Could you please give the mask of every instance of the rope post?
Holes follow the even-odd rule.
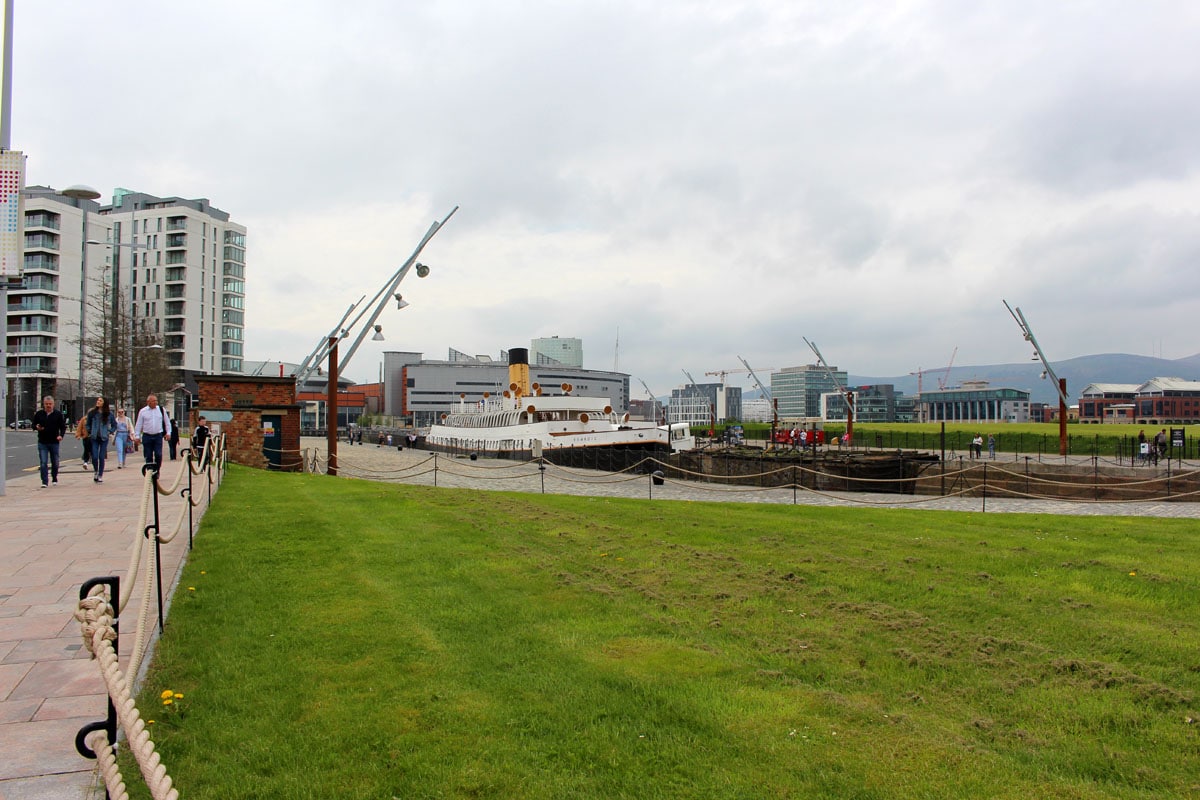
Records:
[[[792,473],[792,483],[793,501],[793,505],[797,505],[797,483],[796,466],[792,465],[791,469]]]
[[[544,483],[546,468],[544,460],[544,457],[539,457],[538,460],[539,463],[538,468],[540,475],[541,489],[541,493],[545,495],[545,483]]]
[[[438,454],[435,450],[434,455],[433,480],[433,484],[435,488],[438,486],[437,475],[438,477]]]
[[[153,515],[152,521],[145,528],[144,534],[148,539],[152,529],[154,533],[155,565],[157,588],[159,635],[163,633],[164,625],[161,544],[159,537],[160,527],[160,512],[158,484],[159,474],[158,464],[148,464],[143,467],[143,476],[148,472],[152,477]]]
[[[983,465],[982,501],[982,505],[981,512],[986,513],[987,483],[987,473],[988,465],[985,461]]]
[[[106,732],[108,747],[114,746],[117,740],[117,714],[111,696],[107,694],[107,715],[105,720],[87,724],[78,731],[75,738],[76,751],[83,757],[93,760],[97,760],[97,754],[87,744],[87,737],[94,732],[101,730]],[[108,605],[112,612],[112,627],[115,634],[119,631],[119,586],[120,580],[117,575],[90,579],[82,584],[79,590],[79,598],[81,602],[88,597],[95,586],[103,584],[108,586],[109,596]],[[119,636],[112,641],[114,654],[118,653]]]
[[[192,482],[192,472],[193,454],[190,446],[184,456],[184,467],[187,472],[187,485],[182,492],[183,497],[187,500],[188,508],[188,528],[189,532],[188,541],[188,551],[193,550],[193,528],[194,524],[193,515],[192,493],[193,489]]]

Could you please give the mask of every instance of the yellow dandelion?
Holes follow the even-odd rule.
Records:
[[[167,706],[172,705],[174,701],[173,698],[167,698],[162,701],[163,706]]]
[[[1128,574],[1131,576],[1136,576],[1137,574],[1137,572],[1136,571],[1132,571]]]
[[[603,553],[599,554],[599,557],[607,557],[608,555],[608,553]]]
[[[151,719],[145,721],[147,726],[155,724],[155,720]]]
[[[190,586],[186,588],[189,589],[187,590],[193,592],[195,591],[195,587],[194,586]]]
[[[184,697],[185,696],[181,693],[175,693],[174,695],[174,699],[183,699]]]
[[[202,570],[200,574],[202,575],[206,575],[207,574],[206,571]]]
[[[169,689],[163,691],[160,695],[160,699],[165,699],[170,698],[174,696],[174,691]]]

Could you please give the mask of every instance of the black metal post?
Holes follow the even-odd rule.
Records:
[[[117,714],[111,697],[106,690],[107,700],[107,711],[105,720],[90,723],[80,728],[75,737],[75,749],[82,757],[94,760],[99,756],[87,744],[87,737],[95,731],[102,730],[106,732],[108,746],[111,748],[117,742]],[[109,603],[113,616],[113,630],[117,634],[112,643],[115,653],[119,653],[119,586],[120,580],[117,575],[86,580],[81,586],[79,592],[79,600],[85,599],[96,585],[105,584],[109,589]],[[105,796],[106,800],[111,800],[106,787]]]
[[[164,626],[161,543],[159,538],[160,524],[160,512],[158,486],[159,471],[157,464],[148,464],[143,467],[143,475],[148,471],[152,474],[153,518],[146,526],[144,534],[148,539],[152,529],[154,533],[153,537],[155,556],[158,608],[158,624],[160,636],[163,632]]]

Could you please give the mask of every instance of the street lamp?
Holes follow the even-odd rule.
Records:
[[[373,341],[382,341],[382,328],[377,321],[388,301],[395,298],[400,309],[408,305],[396,290],[411,269],[415,269],[419,278],[428,277],[431,268],[415,261],[425,246],[458,209],[457,205],[443,220],[432,224],[411,255],[375,295],[367,306],[347,326],[346,321],[366,296],[352,304],[331,332],[319,342],[316,348],[294,372],[298,385],[302,385],[317,369],[322,359],[328,358],[327,385],[327,422],[328,474],[337,476],[337,382],[339,371],[344,371],[361,343],[370,331],[374,331]],[[351,345],[348,352],[338,362],[338,344],[341,339],[346,338],[373,304],[374,310]]]
[[[128,303],[121,293],[119,256],[112,268],[112,276],[113,296],[112,305],[115,321],[120,321],[119,309],[123,308],[127,309],[130,324],[129,339],[128,378],[127,383],[129,395],[126,401],[132,405],[136,402],[133,392],[134,349],[163,349],[162,345],[152,345],[142,348],[136,348],[136,333],[134,305],[131,299]],[[136,242],[136,208],[130,211],[130,242],[112,241],[102,241],[95,239],[86,239],[85,245],[102,246],[113,248],[130,248],[130,257],[131,283],[134,268],[136,269],[136,251],[152,249],[148,244]],[[82,191],[89,190],[91,195],[67,195],[87,197],[94,200],[100,196],[98,192],[85,185],[64,190],[64,194],[72,190]]]

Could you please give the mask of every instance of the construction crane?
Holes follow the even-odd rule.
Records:
[[[754,374],[747,364],[745,368],[731,368],[705,372],[706,376],[718,376],[723,386],[726,381],[726,375],[734,373],[747,373]],[[774,367],[767,367],[768,371]],[[742,364],[745,364],[744,359]]]
[[[765,399],[771,402],[772,396],[770,391],[759,379],[755,372],[746,361],[743,357],[738,356],[738,359],[742,362],[745,367],[744,371],[748,373],[755,384]],[[774,369],[770,367],[765,369]]]
[[[715,436],[716,409],[714,404],[710,402],[710,423],[709,434],[710,438]],[[688,379],[692,388],[697,395],[703,395],[697,383],[691,374],[685,368],[682,371]]]
[[[746,360],[739,355],[738,358],[742,363],[761,394],[767,401],[772,414],[771,427],[771,434],[768,446],[774,448],[776,431],[778,424],[778,413],[777,404],[774,400],[770,391],[760,380],[755,372],[750,366]]]
[[[811,348],[817,357],[819,366],[823,368],[830,380],[835,386],[838,392],[844,395],[846,406],[846,417],[847,421],[846,432],[847,437],[852,441],[853,437],[854,403],[854,393],[845,387],[838,381],[836,376],[828,365],[820,351],[814,343],[802,337],[803,341]]]
[[[942,376],[938,380],[938,385],[940,390],[945,390],[949,381],[950,374],[957,352],[958,347],[956,346],[953,351],[949,362]]]
[[[657,399],[646,383],[642,379],[638,378],[639,381],[645,390],[652,403],[652,414],[654,415],[654,419],[657,425],[659,422],[659,417],[658,410],[659,404]]]

